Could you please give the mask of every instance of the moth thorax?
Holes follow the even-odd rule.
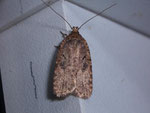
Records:
[[[72,32],[78,32],[79,28],[78,27],[74,27],[73,25],[72,30]]]

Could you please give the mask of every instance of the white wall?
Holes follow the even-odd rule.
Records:
[[[45,4],[43,4],[41,0],[0,0],[0,33],[14,25],[26,18],[27,18],[35,13],[40,11],[42,9],[46,7]],[[45,2],[50,1],[49,3],[51,4],[59,0],[44,0]]]
[[[150,46],[150,42],[149,38],[130,30],[99,16],[88,23],[80,30],[80,34],[87,40],[91,52],[93,68],[93,94],[88,100],[84,100],[71,96],[63,100],[55,100],[51,95],[51,79],[54,66],[56,49],[53,45],[58,45],[62,38],[59,31],[67,32],[64,22],[48,8],[47,8],[34,15],[5,31],[0,34],[0,66],[2,74],[2,79],[5,103],[7,113],[150,113],[150,82],[150,69],[149,71],[150,63],[150,55],[149,50]],[[61,1],[52,5],[60,14],[65,15],[66,19],[73,25],[78,26],[84,22],[87,19],[93,15],[92,13],[67,2],[61,2]],[[35,85],[33,85],[33,76],[31,76],[30,61],[33,61],[33,71],[36,87],[37,99],[35,96]]]

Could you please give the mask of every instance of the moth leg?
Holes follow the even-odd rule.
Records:
[[[60,33],[61,33],[63,38],[66,38],[67,36],[68,35],[60,31]]]
[[[53,46],[58,49],[59,49],[60,46]]]

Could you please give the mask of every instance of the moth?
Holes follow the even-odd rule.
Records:
[[[92,84],[92,65],[90,51],[87,43],[85,39],[80,35],[79,30],[79,29],[89,21],[106,10],[115,5],[115,4],[112,5],[102,11],[86,21],[79,27],[72,27],[65,19],[65,18],[58,13],[50,6],[42,0],[43,2],[44,3],[52,10],[65,21],[67,22],[67,23],[70,27],[72,31],[71,32],[69,35],[65,35],[65,37],[58,47],[58,51],[56,61],[54,73],[53,82],[53,93],[58,97],[66,97],[66,96],[71,94],[78,97],[83,98],[85,99],[90,97],[92,94],[93,85]]]
[[[85,39],[80,35],[78,31],[78,27],[73,27],[72,30],[72,32],[67,36],[65,38],[61,43],[58,50],[56,61],[54,73],[53,84],[53,88],[54,94],[58,97],[63,97],[67,95],[72,94],[78,97],[85,98],[89,98],[92,93],[92,69],[91,58],[89,48],[87,43]]]

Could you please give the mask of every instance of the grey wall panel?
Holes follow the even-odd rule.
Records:
[[[150,0],[67,0],[69,1],[87,9],[93,11],[97,13],[109,6],[115,3],[117,3],[117,5],[103,13],[102,15],[105,16],[110,19],[118,23],[134,30],[143,34],[147,36],[150,36],[150,24],[149,19],[150,21],[150,12],[149,14],[150,8]]]
[[[41,1],[42,0],[0,0],[0,33],[5,30],[16,24],[26,18],[32,15],[37,12],[46,7]],[[51,2],[48,2],[51,4],[55,2],[56,1],[58,0],[46,0]]]

